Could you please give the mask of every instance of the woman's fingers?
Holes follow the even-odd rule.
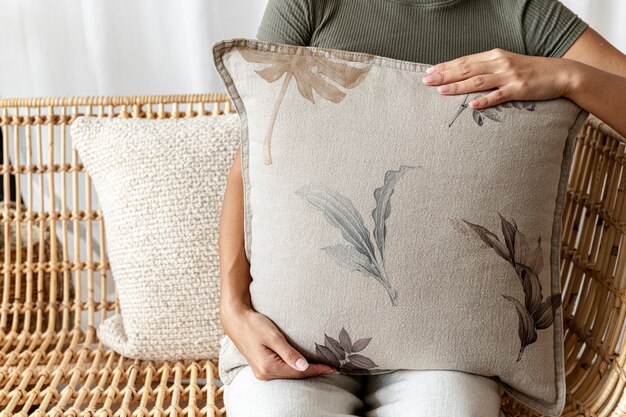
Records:
[[[431,74],[429,74],[422,78],[422,83],[433,86],[442,85],[465,80],[473,77],[498,72],[497,63],[490,61],[479,61],[477,62],[465,62],[460,65],[451,67]]]
[[[500,74],[481,74],[462,81],[439,86],[437,90],[440,94],[451,95],[461,94],[494,88],[501,86],[503,82]]]
[[[437,73],[459,67],[466,64],[471,64],[477,62],[490,61],[501,57],[511,53],[498,47],[490,50],[474,54],[464,56],[432,66],[426,69],[426,73],[430,74],[433,73]]]
[[[501,103],[512,100],[513,99],[512,92],[511,88],[505,86],[475,99],[469,103],[471,108],[478,109],[494,106]]]
[[[336,369],[324,364],[309,364],[303,356],[287,342],[282,334],[273,334],[265,344],[261,357],[255,363],[252,369],[257,379],[266,380],[280,378],[305,378],[314,376],[331,374],[336,373]],[[299,365],[303,362],[298,362],[301,358],[306,365],[303,367]]]

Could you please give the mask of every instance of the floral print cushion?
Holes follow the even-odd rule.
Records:
[[[560,415],[565,403],[565,387],[560,275],[560,220],[576,135],[588,113],[566,98],[538,102],[513,101],[477,111],[468,107],[469,100],[488,91],[447,97],[420,82],[428,65],[355,52],[281,44],[238,38],[219,41],[212,46],[215,65],[241,119],[241,149],[245,212],[245,249],[253,279],[250,289],[254,309],[268,316],[309,360],[330,364],[347,374],[375,374],[401,369],[451,369],[496,378],[511,396],[545,415]],[[223,337],[219,368],[222,381],[227,384],[246,361],[227,336]]]

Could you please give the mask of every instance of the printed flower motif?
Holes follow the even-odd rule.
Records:
[[[479,126],[483,126],[485,118],[492,120],[496,122],[501,122],[500,112],[504,109],[513,108],[520,110],[535,111],[535,106],[534,102],[526,101],[508,101],[497,105],[486,108],[472,110],[472,116],[474,120]],[[468,103],[469,93],[468,93],[456,113],[453,119],[447,127],[451,127],[462,111],[466,109],[469,105]],[[473,99],[477,99],[483,95],[475,95]]]
[[[336,62],[321,53],[304,48],[297,48],[295,54],[278,54],[264,51],[247,49],[237,49],[242,57],[250,63],[270,64],[263,69],[254,71],[269,84],[283,78],[282,86],[272,111],[268,128],[263,143],[263,151],[264,163],[268,165],[272,163],[271,156],[271,137],[279,109],[292,78],[295,80],[299,93],[306,99],[315,104],[313,90],[323,98],[334,103],[339,103],[347,94],[339,88],[350,89],[358,85],[365,77],[371,68],[374,55],[365,54],[345,56],[350,60],[366,62],[365,66],[353,66],[349,64]]]
[[[415,167],[403,165],[397,170],[388,170],[385,174],[383,186],[374,190],[376,205],[371,215],[374,221],[374,239],[380,255],[380,260],[376,254],[369,230],[364,223],[363,217],[348,198],[326,187],[308,184],[301,187],[295,192],[312,206],[322,212],[330,224],[339,229],[343,237],[349,244],[339,244],[321,248],[335,259],[338,264],[350,270],[357,271],[374,278],[385,288],[391,300],[393,306],[398,306],[398,293],[390,284],[385,268],[385,244],[387,231],[385,223],[390,214],[391,208],[390,199],[398,180],[406,171]]]
[[[367,347],[372,338],[370,337],[358,339],[353,344],[351,339],[344,327],[342,327],[338,340],[324,334],[325,337],[324,344],[315,343],[316,353],[322,357],[326,363],[336,368],[340,373],[349,374],[370,374],[370,370],[378,366],[369,358],[359,353]]]
[[[508,221],[498,212],[501,221],[501,225],[504,242],[500,241],[496,235],[480,225],[475,224],[461,218],[478,236],[481,240],[494,250],[497,255],[508,262],[514,269],[519,279],[525,294],[524,304],[514,297],[502,294],[504,298],[513,304],[518,314],[519,322],[518,332],[521,346],[517,359],[519,362],[525,347],[537,341],[537,330],[546,329],[552,325],[555,311],[561,304],[561,293],[554,293],[544,299],[542,295],[542,288],[539,277],[543,267],[543,254],[541,246],[541,237],[538,238],[536,247],[531,249],[524,234],[520,232],[514,220]]]

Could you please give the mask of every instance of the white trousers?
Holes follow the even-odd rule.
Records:
[[[224,402],[229,417],[414,417],[501,417],[500,408],[503,387],[494,379],[479,375],[449,370],[399,370],[389,373],[374,375],[328,375],[302,379],[291,379],[257,380],[249,366],[244,366],[230,383],[224,386]]]

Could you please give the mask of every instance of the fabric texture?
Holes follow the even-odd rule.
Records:
[[[278,379],[263,381],[257,379],[249,366],[245,366],[230,384],[224,386],[224,404],[229,415],[240,417],[304,416],[309,417],[347,417],[351,416],[380,417],[498,417],[500,413],[502,388],[495,379],[457,371],[424,370],[420,371],[404,370],[374,375],[327,375],[302,379]]]
[[[124,356],[137,359],[166,360],[217,358],[224,333],[219,318],[219,263],[217,241],[221,206],[227,177],[239,140],[240,121],[236,114],[164,120],[80,117],[70,125],[73,145],[93,182],[104,218],[107,253],[122,312],[108,318],[97,327],[97,336],[102,342]]]
[[[452,370],[498,377],[510,395],[545,415],[560,415],[565,401],[560,274],[560,220],[576,133],[589,114],[567,98],[533,102],[509,102],[487,109],[473,110],[466,105],[483,92],[447,97],[420,82],[428,65],[361,53],[272,43],[249,39],[226,39],[213,45],[214,61],[242,120],[241,148],[245,214],[244,225],[246,255],[250,263],[252,306],[276,324],[291,344],[311,361],[329,363],[347,374],[378,374],[400,369],[429,369]],[[222,341],[219,374],[226,384],[247,363],[227,336]]]
[[[367,53],[414,62],[433,64],[499,47],[517,53],[540,56],[561,57],[589,25],[559,0],[372,0],[365,2],[358,0],[269,0],[256,35],[258,40],[304,46],[322,47]]]

